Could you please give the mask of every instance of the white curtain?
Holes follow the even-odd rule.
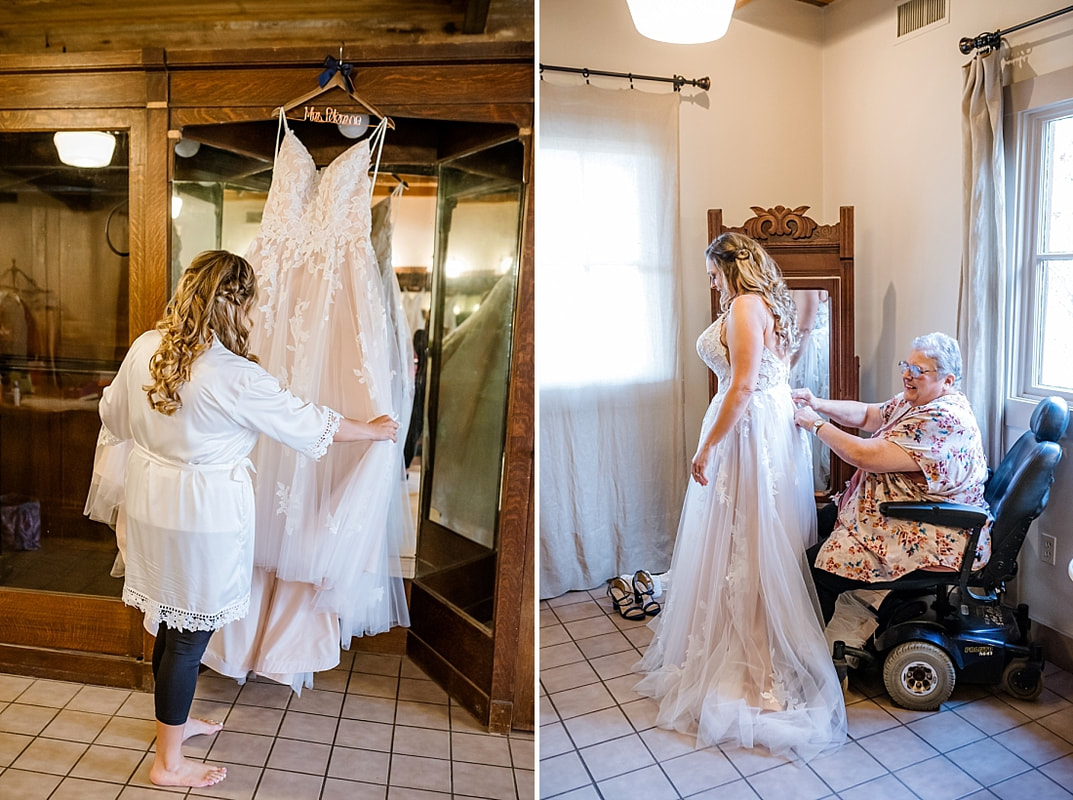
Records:
[[[680,281],[678,262],[678,95],[580,86],[557,86],[541,81],[537,208],[537,376],[539,393],[540,543],[541,597],[553,597],[570,590],[594,588],[612,576],[641,569],[657,572],[669,567],[687,473],[679,349]]]
[[[1005,228],[1002,69],[1001,52],[994,51],[986,55],[977,54],[965,67],[962,105],[964,237],[958,317],[958,338],[963,357],[963,389],[970,401],[982,431],[985,449],[990,463],[997,464],[1002,455],[1003,409],[1006,386],[1007,351],[1006,318]]]

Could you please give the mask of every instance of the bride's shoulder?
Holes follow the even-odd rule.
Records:
[[[759,294],[745,293],[737,296],[732,300],[726,314],[728,327],[739,329],[744,328],[765,330],[771,317],[771,313],[763,298]]]

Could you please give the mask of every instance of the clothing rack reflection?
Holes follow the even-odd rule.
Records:
[[[968,55],[975,50],[983,50],[985,55],[998,47],[1002,36],[1022,29],[1038,23],[1046,21],[1073,11],[1072,5],[1003,30],[982,33],[975,37],[963,37],[959,42],[959,48],[961,53]]]
[[[587,83],[590,76],[601,76],[623,78],[628,79],[631,83],[635,80],[641,80],[659,82],[665,82],[674,84],[674,91],[680,91],[683,86],[693,86],[706,91],[710,89],[711,83],[710,78],[706,76],[701,78],[687,79],[679,74],[669,77],[652,76],[609,71],[540,64],[539,67],[541,74],[546,70],[576,74],[579,74],[586,78]]]

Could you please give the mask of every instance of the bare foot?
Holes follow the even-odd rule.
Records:
[[[218,783],[226,777],[226,768],[201,762],[194,761],[183,757],[173,769],[166,769],[159,759],[155,759],[149,774],[150,781],[155,785],[168,786],[207,787]]]
[[[207,720],[190,717],[185,724],[182,740],[184,741],[195,735],[210,735],[222,730],[224,724],[213,720]]]

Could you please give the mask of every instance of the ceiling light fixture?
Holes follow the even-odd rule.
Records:
[[[728,28],[735,5],[735,0],[626,0],[637,31],[647,38],[662,42],[676,44],[694,44],[714,41],[724,36]]]
[[[351,139],[356,139],[362,136],[368,130],[370,119],[369,114],[358,114],[353,116],[358,120],[358,124],[354,125],[350,125],[338,124],[337,127],[340,133],[344,136]]]
[[[200,149],[201,143],[191,139],[181,138],[176,141],[174,151],[177,156],[185,158],[189,158],[197,154]]]
[[[82,168],[100,168],[110,165],[117,139],[110,133],[98,131],[67,131],[54,133],[54,143],[61,161],[71,166]]]

